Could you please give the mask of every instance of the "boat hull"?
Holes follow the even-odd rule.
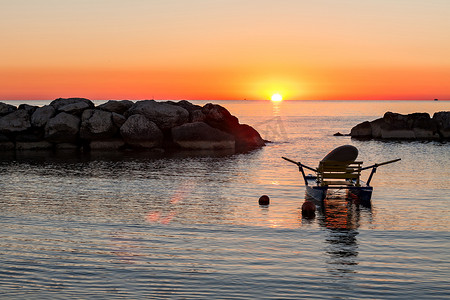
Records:
[[[371,207],[371,199],[373,188],[370,186],[366,186],[358,187],[354,186],[336,187],[318,186],[316,180],[316,176],[309,175],[304,177],[307,181],[306,190],[307,197],[310,197],[319,202],[324,200],[327,196],[328,190],[332,189],[336,190],[341,189],[347,190],[347,198],[353,201],[357,204],[367,207]]]

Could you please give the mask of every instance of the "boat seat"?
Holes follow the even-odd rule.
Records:
[[[349,186],[353,185],[354,184],[348,181],[322,181],[322,186],[336,185]]]
[[[317,180],[320,186],[337,185],[348,186],[351,185],[360,186],[360,182],[361,166],[363,162],[355,161],[321,161],[317,170]]]

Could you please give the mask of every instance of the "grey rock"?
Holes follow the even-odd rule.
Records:
[[[65,112],[70,114],[79,115],[85,110],[91,108],[91,107],[88,103],[84,102],[76,102],[78,103],[73,103],[62,106],[57,110],[60,111]]]
[[[177,106],[181,107],[187,110],[189,114],[189,122],[200,122],[204,120],[204,116],[201,111],[202,111],[202,107],[198,105],[196,105],[186,100],[180,100],[182,101],[175,102],[171,101],[167,101],[166,103]]]
[[[202,108],[202,112],[204,115],[204,122],[213,127],[219,129],[228,133],[234,132],[239,125],[238,119],[234,116],[225,108],[219,105],[215,104],[208,103]]]
[[[56,113],[56,111],[53,106],[47,105],[45,105],[45,106],[37,108],[31,117],[31,122],[32,126],[39,127],[44,127],[47,123],[49,119],[53,117]]]
[[[187,110],[181,107],[161,102],[157,102],[153,100],[145,100],[141,101],[137,101],[127,112],[128,115],[132,115],[139,114],[143,115],[156,124],[160,129],[165,130],[170,129],[173,127],[181,125],[189,121],[189,114]]]
[[[17,107],[16,107],[12,105],[1,102],[0,103],[0,117],[11,113],[17,110]]]
[[[129,100],[123,100],[119,101],[111,100],[107,102],[98,106],[97,108],[103,110],[120,114],[123,114],[129,109],[133,106],[133,102]]]
[[[188,123],[172,128],[172,138],[174,143],[180,147],[186,149],[235,149],[235,140],[234,136],[214,128],[202,122],[196,122],[194,123]]]
[[[382,136],[382,131],[385,129],[386,125],[385,120],[384,122],[383,118],[380,118],[368,123],[370,123],[372,137],[375,138],[381,138]]]
[[[362,138],[398,139],[438,139],[446,136],[442,131],[442,122],[439,121],[439,117],[431,119],[429,113],[416,113],[405,115],[390,112],[386,112],[382,118],[369,122],[367,121],[359,124],[352,128],[351,133],[351,137]]]
[[[433,118],[438,124],[440,128],[445,129],[450,129],[450,112],[448,111],[440,111],[442,112],[438,112],[434,113]]]
[[[112,120],[114,124],[115,125],[119,128],[126,122],[126,118],[122,115],[114,112],[112,112]]]
[[[31,116],[34,112],[38,107],[39,106],[35,106],[26,104],[20,104],[18,108],[19,110],[21,109],[26,110]]]
[[[246,151],[261,147],[265,145],[264,141],[258,132],[252,127],[246,124],[241,124],[234,130],[233,134],[236,140],[236,149],[239,151]]]
[[[5,133],[15,133],[25,131],[31,127],[31,123],[29,114],[26,110],[20,109],[22,110],[17,110],[11,113],[0,118],[0,132]]]
[[[163,139],[163,134],[156,124],[145,117],[144,115],[137,114],[129,117],[119,130],[126,143],[132,146],[137,147],[144,148],[148,148],[161,147]]]
[[[190,122],[204,122],[206,118],[205,114],[200,110],[195,110],[191,112],[190,113]]]
[[[370,122],[366,121],[364,122],[359,124],[352,128],[350,133],[351,137],[360,138],[368,138],[372,137],[372,128]]]
[[[58,143],[75,143],[78,137],[80,122],[81,122],[80,118],[64,112],[61,112],[54,117],[50,119],[47,123],[45,127],[45,139],[51,142]]]
[[[438,132],[441,138],[448,139],[450,138],[450,112],[448,111],[441,111],[443,112],[438,112],[434,113],[433,118],[433,119],[438,125]]]
[[[118,127],[115,126],[112,119],[112,114],[111,112],[95,109],[88,109],[83,112],[81,119],[80,138],[90,140],[100,139],[104,139],[109,138],[115,135],[118,131]]]
[[[390,128],[386,129],[382,129],[381,134],[381,138],[384,139],[414,139],[415,135],[414,130],[406,129],[395,129]]]
[[[87,104],[87,107],[90,108],[94,108],[94,103],[88,99],[82,98],[58,98],[51,102],[50,105],[54,107],[57,111],[60,111],[61,108],[68,105],[73,104],[79,103],[83,103]]]
[[[234,116],[225,108],[219,105],[208,103],[201,109],[204,116],[204,122],[213,127],[233,135],[235,138],[237,151],[246,151],[264,146],[265,142],[257,131],[251,126],[244,124],[239,124],[238,118]]]
[[[381,138],[386,139],[421,139],[438,138],[436,123],[432,121],[428,113],[416,113],[405,115],[390,112],[386,112],[383,118],[385,124],[381,126]]]

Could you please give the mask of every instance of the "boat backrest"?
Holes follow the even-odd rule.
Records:
[[[323,186],[334,185],[351,185],[350,180],[354,181],[356,186],[360,186],[361,166],[363,162],[359,161],[333,161],[328,160],[324,161],[321,161],[317,170],[317,178],[319,185]]]

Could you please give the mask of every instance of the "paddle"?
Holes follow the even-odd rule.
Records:
[[[312,168],[295,161],[285,157],[281,157],[284,159],[287,161],[288,161],[299,166],[301,166],[314,172],[317,172],[317,169]]]
[[[376,168],[380,166],[396,162],[401,160],[401,158],[397,158],[399,159],[396,159],[389,161],[381,163],[376,164],[362,168],[361,167],[361,171],[364,170],[372,168]]]

